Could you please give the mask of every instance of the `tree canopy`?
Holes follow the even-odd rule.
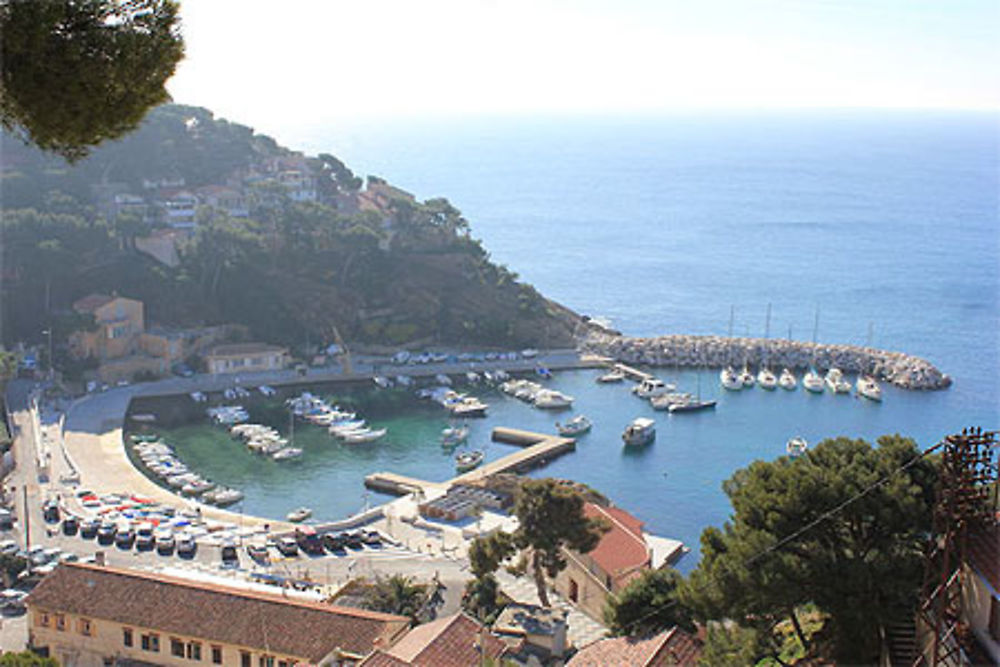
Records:
[[[164,85],[185,53],[179,32],[178,5],[171,0],[50,0],[41,2],[2,0],[0,4],[0,124],[44,150],[56,152],[72,162],[86,155],[92,147],[135,129],[150,109],[170,99]]]
[[[604,611],[604,620],[613,635],[643,636],[655,633],[677,625],[689,630],[694,630],[687,608],[678,602],[677,588],[683,579],[676,570],[664,568],[646,571],[639,577],[632,581],[621,591],[608,599]]]
[[[921,581],[922,547],[930,526],[936,476],[933,462],[921,456],[913,440],[896,435],[879,437],[877,449],[865,441],[840,438],[823,441],[801,458],[754,463],[736,472],[723,486],[734,507],[733,519],[721,528],[707,528],[702,535],[702,560],[681,589],[681,599],[696,611],[701,620],[726,619],[768,630],[781,618],[790,618],[804,644],[794,608],[810,602],[830,615],[838,658],[850,662],[869,662],[877,653],[879,628],[912,609]]]

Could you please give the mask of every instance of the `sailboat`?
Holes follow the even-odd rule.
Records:
[[[757,382],[763,390],[774,390],[777,385],[777,379],[773,372],[767,366],[767,359],[769,332],[771,313],[771,305],[769,302],[767,310],[765,337],[765,342],[764,359],[760,370],[757,376]]]
[[[743,389],[743,382],[738,373],[732,364],[730,358],[728,364],[724,367],[720,373],[720,381],[724,389],[732,391],[737,391]],[[728,339],[732,345],[734,317],[734,306],[731,306],[728,334]]]
[[[813,347],[813,357],[811,361],[810,367],[803,377],[803,385],[806,390],[812,393],[823,393],[824,389],[824,381],[815,368],[815,348],[818,328],[819,316],[819,310],[817,307],[814,323],[814,327],[812,339]]]
[[[882,401],[882,393],[880,385],[870,373],[863,372],[858,375],[856,386],[856,393],[860,396],[876,402]],[[873,325],[869,323],[868,339],[866,344],[866,348],[870,348],[872,343]]]
[[[792,391],[796,389],[797,385],[797,380],[795,375],[790,368],[784,367],[781,372],[778,381],[779,386],[788,391]],[[791,331],[791,325],[789,325],[788,340],[790,344],[792,338]]]
[[[715,407],[717,402],[714,400],[703,400],[700,395],[700,372],[697,376],[697,384],[696,395],[693,397],[689,396],[683,399],[670,403],[667,407],[668,413],[692,412]]]

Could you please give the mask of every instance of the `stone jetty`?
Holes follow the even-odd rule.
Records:
[[[740,368],[745,363],[755,367],[764,363],[773,368],[805,369],[812,365],[822,372],[834,366],[846,372],[867,372],[879,379],[907,389],[941,389],[950,386],[952,379],[927,360],[904,353],[850,345],[815,343],[780,339],[744,338],[731,338],[720,336],[668,335],[650,338],[640,338],[592,332],[583,343],[584,351],[612,358],[623,363],[659,366],[719,368],[731,364]]]

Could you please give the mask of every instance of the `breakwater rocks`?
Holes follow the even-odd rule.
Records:
[[[663,366],[720,368],[729,364],[741,366],[745,363],[756,366],[764,362],[775,368],[807,369],[811,364],[821,371],[835,366],[846,372],[869,372],[879,379],[907,389],[941,389],[950,386],[951,378],[925,359],[903,353],[856,346],[754,338],[730,338],[718,336],[671,335],[650,338],[637,338],[592,332],[583,343],[584,351],[609,357],[624,363]]]

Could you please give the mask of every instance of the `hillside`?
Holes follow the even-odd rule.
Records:
[[[377,176],[362,180],[333,155],[301,156],[246,127],[216,118],[207,109],[169,104],[152,111],[139,130],[124,139],[102,146],[73,167],[7,137],[2,138],[3,272],[2,277],[3,341],[36,340],[53,321],[60,336],[82,324],[69,314],[72,301],[92,291],[115,292],[144,300],[149,324],[179,328],[228,322],[247,324],[255,338],[297,346],[333,341],[335,328],[348,341],[389,346],[430,343],[511,346],[556,346],[570,344],[581,320],[575,313],[545,298],[506,268],[492,262],[461,213],[443,198],[421,202]]]

